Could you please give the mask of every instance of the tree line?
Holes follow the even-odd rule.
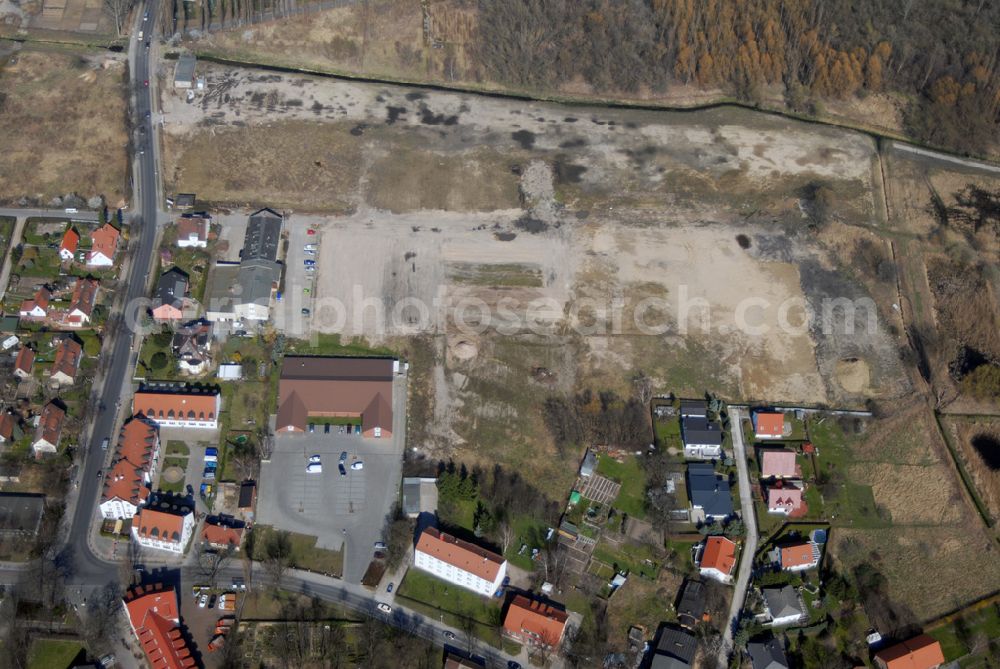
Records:
[[[475,55],[489,79],[528,88],[548,88],[582,79],[601,93],[634,93],[643,89],[658,92],[676,84],[691,84],[706,88],[719,88],[748,102],[758,103],[764,85],[783,85],[790,109],[816,112],[823,99],[853,97],[890,90],[911,99],[904,116],[905,128],[921,140],[967,152],[981,151],[985,142],[993,142],[1000,127],[1000,3],[972,0],[744,0],[478,0],[479,30]]]

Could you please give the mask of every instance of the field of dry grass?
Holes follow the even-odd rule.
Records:
[[[101,194],[112,207],[123,204],[127,185],[125,70],[124,59],[96,52],[28,47],[17,51],[0,70],[0,88],[3,92],[0,119],[0,200],[13,202],[23,198],[46,206],[54,197],[75,193],[86,199]]]
[[[897,405],[895,414],[885,419],[869,423],[867,436],[852,446],[852,455],[856,462],[866,463],[870,462],[905,465],[933,466],[945,462],[947,456],[943,446],[937,438],[933,415],[922,402]]]
[[[876,503],[888,511],[894,525],[940,525],[979,523],[978,517],[970,514],[954,472],[947,465],[918,466],[883,463],[863,463],[849,469],[849,479],[853,482],[872,486]]]
[[[969,473],[977,491],[994,519],[1000,519],[1000,468],[995,467],[1000,456],[1000,421],[993,417],[972,417],[944,416],[941,423],[948,432],[951,442],[958,452],[966,469]],[[991,464],[986,461],[987,452],[993,452]]]

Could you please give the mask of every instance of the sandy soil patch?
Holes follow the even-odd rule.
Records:
[[[0,88],[4,91],[3,112],[0,116],[0,150],[4,157],[0,164],[0,198],[9,203],[23,198],[48,207],[53,197],[76,193],[86,199],[102,194],[113,207],[122,204],[126,186],[125,69],[123,59],[102,53],[28,49],[17,51],[0,71]]]
[[[867,363],[863,360],[855,358],[841,360],[836,363],[836,372],[837,382],[848,392],[855,394],[862,394],[868,392],[870,386],[871,376],[870,369]]]

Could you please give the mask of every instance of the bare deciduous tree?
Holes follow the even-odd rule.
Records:
[[[104,9],[112,19],[115,25],[116,30],[118,37],[122,36],[125,22],[132,5],[132,0],[104,0]]]

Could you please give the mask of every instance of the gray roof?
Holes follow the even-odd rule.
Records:
[[[187,291],[189,280],[188,275],[177,267],[173,267],[162,274],[158,280],[157,289],[157,296],[161,304],[168,304],[179,308],[182,303],[182,299]]]
[[[36,534],[39,528],[44,509],[44,495],[36,494],[6,493],[0,493],[0,534],[26,533]]]
[[[780,642],[777,638],[771,637],[770,639],[759,641],[751,641],[748,645],[748,651],[751,658],[753,669],[788,669],[789,665],[784,651]]]
[[[276,261],[282,224],[282,216],[270,209],[263,209],[251,214],[245,235],[244,247],[241,256],[243,263],[253,260],[262,260],[271,262]]]
[[[692,634],[674,627],[662,626],[651,663],[651,669],[680,669],[691,665],[697,649],[697,640]]]
[[[787,585],[779,588],[765,588],[761,590],[768,610],[773,618],[782,618],[794,615],[803,615],[804,611],[800,607],[800,603],[798,595],[796,591],[792,586]]]
[[[421,510],[420,496],[421,482],[421,478],[404,478],[402,494],[403,496],[403,512],[407,515],[418,515]]]
[[[682,595],[679,603],[677,607],[678,618],[683,625],[692,627],[703,618],[705,610],[706,602],[705,587],[702,582],[695,580],[687,580],[684,585]]]
[[[709,421],[703,417],[682,417],[682,430],[683,440],[685,444],[693,444],[722,445],[722,434],[720,426],[717,423]]]
[[[733,514],[733,506],[728,479],[717,475],[712,465],[708,463],[692,463],[687,466],[688,488],[689,496],[693,505],[704,509],[706,514],[712,516],[728,516]]]
[[[206,298],[207,302],[206,310],[217,312],[231,312],[235,302],[232,287],[236,284],[239,273],[239,266],[230,264],[216,264],[212,269],[208,286]]]
[[[178,59],[175,71],[175,82],[190,82],[193,80],[196,63],[196,57],[190,54],[183,54]]]
[[[580,476],[591,476],[595,471],[597,463],[597,458],[595,453],[588,449],[581,465],[580,472]]]
[[[281,274],[281,267],[277,262],[259,260],[255,259],[242,264],[237,274],[237,282],[239,289],[236,299],[238,303],[245,304],[253,303],[267,306],[270,301],[271,294],[274,287],[280,280]]]
[[[691,416],[700,417],[705,417],[707,414],[707,402],[704,400],[680,400],[680,415],[683,417]]]

